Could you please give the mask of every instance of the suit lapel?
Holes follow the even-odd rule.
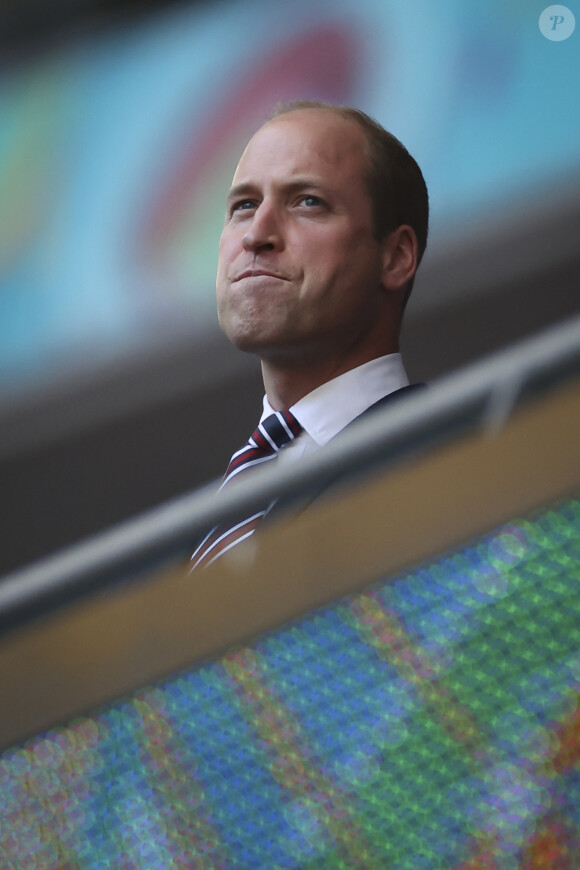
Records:
[[[395,402],[414,391],[422,390],[427,385],[423,383],[418,383],[405,386],[383,397],[373,404],[352,421],[332,439],[337,438],[350,427],[354,425],[360,420],[385,406]],[[333,488],[335,484],[331,483],[318,489],[309,496],[296,501],[296,514],[302,513],[305,510],[322,495]],[[272,509],[267,515],[266,520],[278,514],[278,510],[282,511],[286,510],[289,503],[282,498],[274,505]]]
[[[366,416],[392,403],[397,401],[405,396],[408,396],[411,392],[424,389],[427,385],[424,383],[417,383],[408,385],[392,392],[378,400],[370,406],[344,428],[347,429],[354,424]],[[340,432],[334,437],[340,437]],[[346,431],[344,429],[340,431]]]

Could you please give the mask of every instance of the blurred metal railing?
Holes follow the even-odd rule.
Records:
[[[23,626],[30,620],[119,582],[133,579],[170,560],[186,559],[196,539],[215,524],[248,513],[277,497],[288,503],[339,482],[347,482],[378,466],[383,468],[465,433],[476,430],[498,431],[516,407],[580,374],[580,316],[491,356],[442,379],[350,427],[324,449],[296,464],[273,466],[257,471],[238,486],[225,490],[217,497],[212,487],[186,495],[0,579],[0,632],[5,632]]]

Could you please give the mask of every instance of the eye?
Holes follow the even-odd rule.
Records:
[[[230,213],[241,211],[250,210],[256,207],[256,203],[250,199],[240,199],[232,204],[230,208]]]
[[[318,207],[323,205],[323,201],[317,196],[308,194],[309,195],[303,195],[300,200],[300,203],[305,205],[310,208]]]

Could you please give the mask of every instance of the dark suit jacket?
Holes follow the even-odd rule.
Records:
[[[407,385],[383,397],[373,404],[352,421],[346,428],[355,424],[361,419],[367,415],[406,396],[415,391],[421,390],[425,388],[427,384],[421,383]]]
[[[285,513],[289,516],[296,515],[308,509],[313,502],[333,489],[334,482],[323,486],[319,486],[309,494],[289,499],[282,497],[275,501],[265,518],[266,522]],[[394,402],[416,390],[424,388],[425,384],[412,384],[395,391],[377,401],[351,422],[345,429],[354,425],[365,416]],[[195,546],[191,546],[192,553],[205,535],[198,536]],[[340,432],[334,437],[340,437]]]
[[[300,513],[307,509],[322,496],[326,496],[333,490],[335,482],[318,487],[309,494],[293,499],[288,500],[283,497],[276,501],[266,516],[264,521],[268,521],[288,511],[290,515]],[[339,438],[342,433],[372,413],[396,402],[414,392],[424,389],[427,384],[421,383],[408,385],[392,392],[374,403],[351,422],[334,437]]]

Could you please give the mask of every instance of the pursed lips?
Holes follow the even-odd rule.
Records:
[[[260,269],[248,269],[241,273],[233,279],[232,284],[245,278],[254,277],[269,277],[276,278],[282,280],[290,280],[282,275],[275,273],[271,271]]]

